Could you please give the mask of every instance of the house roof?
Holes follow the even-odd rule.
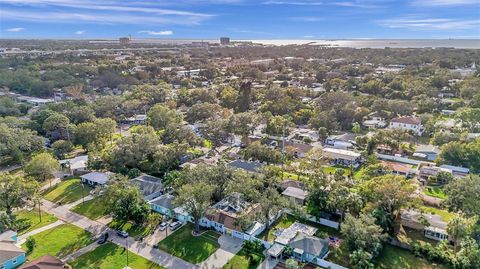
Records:
[[[276,242],[283,245],[287,245],[297,234],[298,233],[302,233],[308,235],[314,235],[318,229],[314,227],[304,224],[297,222],[295,222],[287,228],[281,231],[275,240],[275,242]]]
[[[417,146],[415,152],[422,153],[436,153],[436,154],[440,153],[440,149],[437,147],[433,145],[426,145],[422,144]]]
[[[302,189],[305,187],[305,183],[300,181],[291,179],[287,179],[280,183],[279,182],[279,187],[283,190],[284,190],[289,187],[293,187],[297,188]]]
[[[164,208],[170,209],[174,209],[175,207],[173,204],[174,196],[170,194],[164,194],[150,201],[150,203],[155,205],[160,206]]]
[[[12,259],[21,255],[25,253],[25,251],[15,245],[13,241],[8,241],[10,242],[4,241],[0,241],[0,264],[2,264],[6,261]]]
[[[62,160],[61,159],[60,164],[69,164],[70,168],[71,169],[73,170],[85,168],[87,167],[88,157],[88,155],[82,155],[69,159]]]
[[[252,214],[256,212],[260,209],[260,204],[251,204],[245,201],[243,197],[240,193],[232,193],[211,207],[216,211],[208,216],[207,217],[208,219],[224,225],[225,227],[236,230],[241,230],[237,222],[237,220],[240,216]]]
[[[471,171],[469,170],[471,169],[462,167],[457,166],[445,165],[441,165],[440,168],[451,170],[453,172],[463,173],[467,174]]]
[[[149,179],[155,179],[155,177],[144,175],[130,180],[131,183],[138,186],[143,196],[147,196],[151,195],[155,193],[162,192],[164,188],[164,187],[160,180],[156,182],[156,181],[145,180],[144,178]]]
[[[64,263],[60,260],[50,255],[45,255],[27,264],[20,267],[19,269],[63,269],[64,267]]]
[[[341,149],[331,148],[323,148],[323,152],[325,157],[329,158],[333,158],[335,159],[339,158],[349,160],[354,160],[360,157],[361,155],[362,154],[353,151]]]
[[[0,234],[0,241],[9,242],[14,242],[14,239],[13,239],[17,234],[17,233],[11,230],[8,230]]]
[[[399,162],[393,162],[385,161],[381,160],[380,163],[385,166],[392,170],[393,172],[397,172],[405,174],[411,173],[410,172],[412,168],[412,165],[397,163]]]
[[[290,141],[286,141],[285,144],[285,149],[289,152],[294,152],[306,154],[307,153],[313,148],[313,146],[308,144],[294,142]]]
[[[447,225],[447,222],[443,221],[441,216],[434,214],[429,214],[423,213],[413,210],[405,210],[401,215],[401,219],[403,220],[416,222],[420,223],[420,217],[423,215],[427,220],[430,224],[431,227],[434,227],[442,229],[446,229]]]
[[[420,119],[414,117],[408,116],[404,116],[406,117],[398,117],[391,119],[390,123],[391,122],[400,123],[404,124],[408,124],[417,125],[421,124],[421,123]]]
[[[328,249],[328,241],[317,237],[305,234],[300,232],[294,237],[288,245],[295,249],[299,249],[303,251],[304,252],[311,254],[317,257],[322,256],[322,254],[326,253]]]
[[[283,195],[291,197],[302,200],[305,200],[308,195],[308,192],[303,190],[299,188],[293,187],[288,187],[282,192],[282,196]]]
[[[260,172],[261,168],[265,165],[264,164],[256,162],[251,162],[240,160],[235,160],[229,163],[228,162],[228,166],[245,170],[251,172]]]
[[[108,181],[112,174],[113,173],[107,172],[106,173],[100,172],[92,172],[81,176],[81,178],[87,180],[100,184],[104,184]]]

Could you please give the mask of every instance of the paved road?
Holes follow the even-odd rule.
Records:
[[[198,268],[197,266],[189,263],[156,248],[144,242],[135,241],[133,237],[121,238],[116,235],[115,231],[100,223],[83,216],[70,211],[64,206],[59,206],[49,201],[42,199],[43,206],[42,210],[54,215],[59,219],[72,224],[90,232],[95,238],[105,232],[109,232],[110,236],[109,237],[112,242],[122,247],[128,247],[129,250],[141,256],[166,268],[179,269],[194,269]]]
[[[230,259],[234,257],[237,252],[242,248],[243,241],[237,238],[232,237],[227,235],[221,235],[218,240],[219,244],[220,244],[220,248],[215,251],[208,259],[198,264],[199,267],[203,269],[218,269],[223,267]]]

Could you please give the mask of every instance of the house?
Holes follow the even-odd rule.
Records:
[[[272,246],[267,250],[267,254],[272,258],[276,259],[281,255],[286,246],[292,247],[293,251],[292,257],[302,262],[310,262],[316,264],[328,254],[328,241],[314,236],[318,229],[298,222],[295,222],[287,228],[277,232],[277,236]]]
[[[442,169],[445,169],[451,171],[451,173],[455,176],[460,177],[464,177],[470,174],[470,169],[462,167],[449,165],[440,165],[441,170]]]
[[[390,129],[401,129],[399,130],[409,131],[417,135],[421,135],[423,131],[423,127],[419,118],[414,117],[410,116],[406,116],[402,117],[398,117],[391,119],[390,123],[388,127]]]
[[[102,186],[106,184],[111,176],[114,174],[110,172],[103,173],[105,172],[91,172],[80,176],[82,183],[84,183],[88,184],[92,186],[96,186],[98,185]]]
[[[431,161],[435,160],[440,152],[440,150],[437,146],[431,145],[423,145],[423,144],[417,146],[415,151],[413,155],[415,157],[417,157],[425,159],[429,161]]]
[[[423,231],[425,237],[435,240],[439,241],[444,240],[448,240],[448,234],[446,230],[447,228],[447,223],[442,220],[441,216],[434,214],[426,214],[413,210],[407,210],[401,213],[401,224],[405,227],[417,230]],[[424,226],[424,221],[428,222],[428,226]]]
[[[317,131],[311,129],[305,128],[296,128],[290,132],[290,134],[287,138],[288,141],[292,140],[296,142],[307,142],[309,141],[314,142],[319,140],[319,135]]]
[[[144,199],[144,200],[149,201],[155,198],[156,198],[162,194],[164,190],[164,187],[162,183],[160,178],[155,177],[148,175],[142,175],[138,177],[130,180],[131,183],[139,187],[139,189]]]
[[[282,193],[283,196],[285,196],[295,202],[300,205],[303,205],[308,195],[308,192],[302,189],[294,187],[287,187]]]
[[[125,119],[124,122],[124,123],[133,125],[144,124],[146,124],[145,123],[147,119],[147,115],[145,114],[139,114]]]
[[[352,148],[355,143],[355,141],[356,135],[352,133],[345,133],[343,134],[331,136],[325,139],[324,144],[328,146],[329,147],[341,149],[345,149]]]
[[[174,218],[184,223],[189,222],[193,222],[193,217],[188,214],[182,207],[177,207],[173,204],[175,197],[170,194],[164,194],[150,201],[149,202],[151,209],[156,212],[169,217]]]
[[[412,165],[395,162],[387,161],[383,161],[383,159],[380,163],[389,169],[394,174],[398,175],[402,175],[406,177],[411,177],[413,173],[412,169]]]
[[[71,268],[71,267],[60,260],[50,255],[45,255],[30,262],[20,267],[19,269],[66,269]]]
[[[226,164],[230,167],[238,169],[242,169],[248,172],[255,173],[259,173],[265,165],[265,164],[257,162],[246,161],[238,159]]]
[[[60,160],[59,162],[63,168],[67,169],[67,174],[70,175],[81,175],[86,173],[87,169],[88,155],[81,155],[70,159]]]
[[[382,128],[386,126],[386,119],[380,116],[379,116],[374,112],[369,115],[367,120],[363,121],[363,126],[368,127],[366,128],[373,129]]]
[[[284,146],[285,144],[285,151],[290,154],[297,158],[304,158],[307,154],[313,147],[313,146],[309,144],[301,143],[290,141],[285,141]]]
[[[430,177],[434,177],[440,172],[445,172],[454,174],[453,173],[451,169],[450,169],[434,166],[426,165],[424,165],[420,167],[418,171],[418,180],[421,182],[425,183],[428,178]]]
[[[9,269],[16,268],[22,264],[26,261],[25,251],[17,246],[16,247],[17,240],[17,236],[16,232],[10,231],[6,231],[0,235],[0,269]]]
[[[360,165],[361,159],[361,154],[353,151],[343,149],[329,148],[324,148],[323,151],[323,155],[324,157],[333,161],[333,164],[338,165],[350,166],[351,165],[356,168]]]
[[[240,218],[246,216],[252,216],[260,210],[260,204],[249,204],[244,198],[242,194],[236,192],[231,194],[212,206],[213,213],[200,220],[200,225],[207,228],[211,228],[221,233],[244,240],[249,240],[253,237],[258,235],[265,229],[265,225],[254,221],[251,222],[246,225],[242,225],[240,222]]]

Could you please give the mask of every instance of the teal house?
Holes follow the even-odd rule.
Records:
[[[0,235],[0,269],[11,269],[16,268],[23,264],[26,260],[25,251],[15,245],[17,241],[17,234],[12,231],[6,231]]]
[[[163,215],[176,219],[183,223],[189,222],[193,222],[193,218],[181,207],[176,207],[173,203],[175,197],[170,194],[164,194],[150,201],[149,202],[152,210]]]

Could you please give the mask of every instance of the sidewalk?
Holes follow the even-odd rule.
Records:
[[[88,231],[93,234],[93,237],[97,237],[103,232],[108,231],[110,235],[110,241],[122,247],[128,247],[129,250],[141,256],[166,268],[181,269],[196,269],[198,267],[181,259],[155,248],[147,243],[135,241],[133,237],[123,238],[117,236],[115,231],[100,223],[83,216],[70,211],[64,206],[59,206],[44,199],[42,200],[43,206],[42,210],[54,215],[59,219]]]
[[[18,237],[18,240],[17,245],[19,245],[19,246],[25,242],[27,238],[34,235],[50,229],[60,225],[64,224],[64,222],[60,220],[58,220],[55,222],[50,224],[39,228],[26,233]]]

